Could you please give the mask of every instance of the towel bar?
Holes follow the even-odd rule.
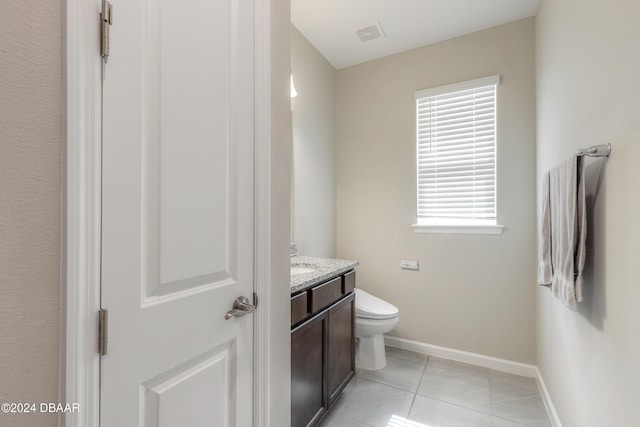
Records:
[[[611,150],[611,143],[606,143],[608,144],[595,145],[585,149],[579,149],[576,154],[578,156],[603,157],[609,157]]]

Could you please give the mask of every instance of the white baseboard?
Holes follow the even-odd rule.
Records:
[[[385,345],[392,347],[416,352],[492,369],[499,371],[536,379],[541,393],[541,396],[550,419],[554,427],[562,427],[560,420],[551,399],[541,374],[537,366],[493,357],[419,342],[392,336],[385,336]]]
[[[562,427],[562,425],[556,410],[542,376],[540,370],[536,367],[537,374],[536,379],[545,407],[552,423],[554,427]]]
[[[393,347],[444,358],[460,362],[467,363],[530,378],[537,378],[539,372],[536,366],[508,360],[444,347],[419,342],[391,336],[385,336],[385,344],[389,346]]]

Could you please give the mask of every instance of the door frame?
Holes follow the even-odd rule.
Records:
[[[63,193],[63,243],[61,311],[61,351],[60,402],[79,403],[80,414],[60,414],[59,425],[69,427],[99,427],[100,358],[97,352],[97,313],[100,308],[101,200],[101,82],[102,61],[99,56],[99,24],[100,0],[66,0],[63,16],[63,66],[66,118],[66,142]],[[288,209],[282,211],[277,205],[288,206],[289,181],[290,133],[288,97],[272,93],[272,86],[287,91],[289,62],[289,2],[277,0],[254,0],[255,4],[255,189],[254,284],[260,305],[254,316],[254,426],[261,427],[288,425],[290,398],[286,384],[290,384],[289,301],[281,285],[289,281],[288,233],[290,220]],[[118,11],[114,9],[114,32],[117,27]]]

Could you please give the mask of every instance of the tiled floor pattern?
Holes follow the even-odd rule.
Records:
[[[387,347],[387,367],[378,371],[360,369],[337,403],[322,423],[321,427],[524,427],[552,427],[535,381],[532,379],[398,349]]]

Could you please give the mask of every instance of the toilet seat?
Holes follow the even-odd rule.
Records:
[[[396,318],[398,316],[399,312],[398,308],[391,304],[364,291],[360,289],[355,289],[355,316],[364,319],[375,319],[379,320]]]

